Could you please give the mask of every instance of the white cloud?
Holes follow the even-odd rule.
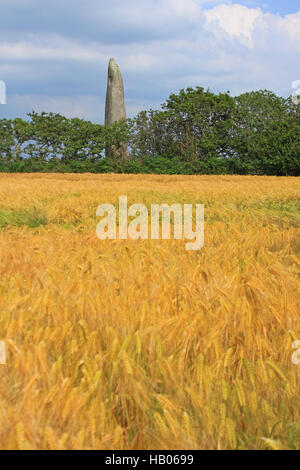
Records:
[[[95,61],[104,60],[105,58],[101,51],[101,45],[93,43],[86,45],[77,40],[72,40],[55,34],[37,35],[31,35],[27,39],[13,43],[5,42],[0,43],[0,60],[16,61],[43,60],[62,60],[85,61]]]
[[[30,29],[20,36],[16,32],[0,40],[0,79],[6,80],[8,91],[7,105],[0,110],[18,114],[32,109],[58,112],[70,116],[77,116],[103,122],[108,57],[116,57],[123,74],[129,116],[142,108],[157,107],[172,93],[189,86],[209,87],[214,91],[231,91],[236,94],[253,89],[266,88],[285,95],[291,93],[291,82],[300,78],[300,12],[284,17],[264,12],[259,8],[250,8],[237,4],[222,4],[218,0],[210,2],[212,8],[203,7],[203,1],[189,0],[137,0],[101,2],[97,0],[86,0],[82,17],[71,16],[73,26],[68,29],[67,19],[52,30],[48,22],[45,30],[38,32]],[[72,16],[82,2],[74,0],[74,9],[69,10]],[[52,0],[54,6],[59,6],[58,0]],[[36,0],[31,0],[31,4],[37,5]]]
[[[256,28],[253,32],[253,35],[258,34],[263,38],[273,39],[275,43],[269,43],[268,47],[273,50],[278,40],[283,47],[288,47],[291,55],[295,50],[300,52],[300,9],[298,13],[287,15],[284,18],[278,15],[268,14],[261,15],[256,22]]]
[[[231,39],[238,39],[240,43],[253,48],[255,36],[259,38],[256,45],[259,48],[259,42],[267,38],[270,41],[268,45],[270,50],[274,49],[274,44],[271,38],[276,41],[279,37],[284,47],[291,43],[298,51],[300,42],[300,12],[282,17],[278,15],[263,12],[260,8],[250,8],[237,4],[231,5],[220,5],[204,12],[206,20],[205,27],[214,32],[216,36],[220,35],[223,30]]]
[[[220,5],[212,9],[205,12],[205,16],[207,21],[207,26],[215,27],[216,23],[232,38],[236,37],[243,43],[247,45],[252,45],[252,35],[255,25],[256,20],[263,15],[262,11],[258,8],[252,9],[246,7],[238,4],[232,5]],[[212,26],[211,23],[215,23]]]

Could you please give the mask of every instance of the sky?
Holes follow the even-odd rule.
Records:
[[[201,86],[217,93],[227,91],[234,95],[253,90],[267,89],[283,96],[289,96],[293,91],[292,82],[300,79],[300,0],[238,0],[50,0],[0,0],[0,80],[5,81],[7,92],[6,104],[0,104],[0,117],[26,117],[26,113],[33,110],[59,113],[68,117],[78,117],[100,123],[104,122],[104,113],[108,60],[113,56],[119,64],[123,77],[128,117],[132,117],[142,109],[158,109],[171,93],[176,93],[183,88]]]

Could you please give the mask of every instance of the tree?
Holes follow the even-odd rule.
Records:
[[[232,137],[232,145],[234,152],[234,156],[238,167],[247,173],[251,172],[258,173],[284,175],[291,172],[291,157],[294,161],[293,166],[292,174],[297,166],[297,160],[299,161],[299,137],[299,112],[292,105],[290,101],[280,97],[269,91],[264,90],[254,92],[246,93],[235,98],[236,104],[234,119],[234,129]]]

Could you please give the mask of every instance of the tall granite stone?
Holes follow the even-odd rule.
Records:
[[[111,58],[109,62],[108,70],[107,89],[106,97],[105,118],[105,125],[110,126],[112,123],[117,122],[123,119],[126,119],[126,111],[124,95],[124,89],[122,76],[118,66],[115,59]],[[126,144],[122,144],[120,149],[116,149],[115,147],[110,147],[106,149],[106,156],[116,156],[122,158],[127,158],[127,148]]]

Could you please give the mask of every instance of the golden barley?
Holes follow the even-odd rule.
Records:
[[[0,340],[6,343],[7,365],[0,365],[0,449],[245,449],[299,449],[300,398],[299,393],[300,377],[299,366],[292,362],[293,342],[300,339],[300,191],[299,178],[239,176],[176,176],[142,175],[0,174]],[[152,203],[203,203],[205,207],[205,247],[197,252],[186,251],[184,240],[99,240],[96,235],[96,208],[103,203],[118,204],[119,195],[128,195],[128,204],[143,203],[149,208]]]

